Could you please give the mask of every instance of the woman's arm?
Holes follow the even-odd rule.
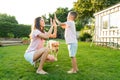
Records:
[[[57,36],[57,26],[55,20],[53,20],[54,31],[53,34],[50,35],[50,38],[56,38]]]
[[[38,37],[45,39],[49,39],[50,36],[52,32],[53,28],[52,18],[51,20],[50,18],[51,26],[51,27],[48,32],[39,34]]]
[[[50,36],[52,32],[53,28],[53,27],[52,25],[48,32],[44,33],[41,33],[37,36],[44,39],[49,39]]]

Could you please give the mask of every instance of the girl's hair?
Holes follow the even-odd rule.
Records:
[[[31,39],[32,37],[31,38],[32,34],[33,30],[37,29],[41,32],[44,33],[44,26],[42,29],[40,23],[41,17],[36,17],[38,18],[35,18],[33,26],[31,28],[31,32],[29,36],[30,36]]]

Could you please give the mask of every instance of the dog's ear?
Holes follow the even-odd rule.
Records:
[[[53,43],[50,45],[54,46],[56,44]]]
[[[59,43],[61,42],[57,42],[57,45],[61,44]]]

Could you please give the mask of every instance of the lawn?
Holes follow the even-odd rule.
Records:
[[[92,45],[94,46],[90,47],[90,43],[83,42],[79,42],[78,50],[77,55],[77,61],[79,69],[79,72],[76,74],[67,74],[67,72],[71,67],[71,62],[69,57],[68,56],[67,46],[66,45],[64,41],[62,40],[60,44],[58,59],[58,61],[56,62],[49,62],[45,63],[44,68],[49,74],[47,75],[41,75],[34,73],[36,72],[36,68],[35,68],[26,61],[23,56],[25,51],[28,46],[29,45],[13,46],[0,47],[0,80],[120,80],[120,50],[113,49],[99,46]]]

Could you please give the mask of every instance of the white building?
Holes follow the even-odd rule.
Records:
[[[106,9],[101,11],[94,14],[95,18],[95,29],[93,41],[97,43],[97,44],[109,46],[114,47],[118,47],[116,48],[120,47],[120,3],[118,4],[117,4]]]

